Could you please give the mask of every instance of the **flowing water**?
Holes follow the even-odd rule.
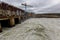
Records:
[[[60,18],[33,18],[29,19],[25,21],[21,24],[19,24],[12,28],[8,29],[9,28],[5,29],[4,30],[1,34],[0,32],[0,40],[60,40]]]

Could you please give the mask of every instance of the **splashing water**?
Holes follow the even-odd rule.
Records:
[[[22,23],[23,24],[18,24],[18,25],[12,28],[4,30],[1,34],[0,32],[0,40],[60,40],[60,18],[31,18],[33,19],[29,19]]]

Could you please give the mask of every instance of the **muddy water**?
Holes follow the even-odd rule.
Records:
[[[40,24],[35,22],[36,21],[31,22],[33,21],[27,21],[28,23],[25,22],[24,25],[28,24],[27,25],[26,27],[28,27],[28,30],[25,32],[27,33],[25,38],[23,39],[26,40],[51,40],[48,35],[47,35],[45,31],[46,31],[45,27],[44,26]]]
[[[54,18],[56,19],[52,18],[54,19],[50,18],[49,19],[45,18],[39,18],[41,19],[37,18],[31,18],[33,19],[29,19],[27,20],[21,24],[19,24],[12,28],[8,29],[9,28],[5,29],[1,34],[0,32],[0,40],[60,40],[59,36],[60,38],[60,31],[59,33],[60,27],[60,19],[58,18],[59,19]]]
[[[37,28],[31,29],[30,29],[26,32],[28,32],[27,38],[26,36],[25,40],[50,40],[47,34],[46,35],[44,31],[45,29],[42,25],[41,29],[39,26],[41,25],[37,26],[35,27]]]

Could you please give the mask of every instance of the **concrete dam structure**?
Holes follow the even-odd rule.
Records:
[[[32,13],[28,13],[28,11],[25,15],[25,11],[12,5],[7,4],[9,3],[1,2],[0,5],[0,32],[2,32],[2,26],[6,26],[11,27],[17,24],[17,23],[21,23],[21,21],[27,19],[27,18],[32,17]]]

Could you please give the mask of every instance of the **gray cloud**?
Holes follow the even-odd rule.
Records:
[[[55,13],[54,12],[60,13],[60,0],[0,0],[6,2],[10,4],[18,7],[24,9],[24,8],[21,4],[26,2],[27,4],[32,6],[34,7],[29,7],[28,6],[27,11],[30,11],[31,13],[31,11],[36,13],[40,13],[49,12],[47,13],[51,12]]]
[[[10,4],[18,7],[23,0],[2,0],[0,1],[6,2]]]

